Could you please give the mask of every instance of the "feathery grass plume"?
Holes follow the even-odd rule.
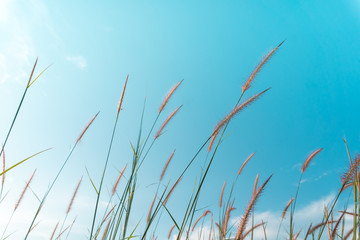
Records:
[[[166,204],[169,199],[175,188],[178,184],[182,178],[181,176],[175,183],[168,193],[164,201],[163,200],[163,205],[167,205]]]
[[[169,164],[171,160],[172,159],[176,149],[171,153],[171,154],[166,163],[163,169],[160,177],[160,181],[162,180]]]
[[[322,222],[316,225],[309,230],[311,231],[308,231],[308,235],[312,234],[314,232],[321,227],[324,227],[322,226],[329,224],[337,222],[335,221],[328,221],[326,222]]]
[[[296,235],[295,234],[294,240],[296,240],[301,232],[302,230],[301,228]]]
[[[30,230],[30,232],[34,230],[32,229],[35,229],[36,225],[37,227],[40,222],[41,221],[39,221],[35,224],[34,225]]]
[[[181,104],[181,106],[175,109],[166,119],[163,123],[160,128],[156,134],[154,138],[157,139],[162,133],[162,131],[168,123],[174,116],[182,106]]]
[[[326,224],[328,230],[329,240],[332,240],[330,232],[329,220],[327,219],[329,219],[327,207],[325,205],[325,210]]]
[[[257,186],[259,175],[258,173],[257,175],[254,183],[253,194],[254,196],[257,190]]]
[[[304,163],[301,169],[302,174],[304,171],[305,173],[305,171],[313,158],[319,153],[323,150],[323,148],[319,148],[321,149],[318,149],[311,153]]]
[[[36,168],[27,182],[18,200],[16,204],[15,203],[14,211],[18,208],[25,194],[25,193],[29,187],[30,184],[33,178],[36,171]]]
[[[261,69],[265,64],[273,55],[276,51],[284,42],[283,40],[276,48],[275,48],[266,55],[258,65],[252,73],[245,83],[242,87],[242,93],[243,93],[248,89],[250,88],[251,84]]]
[[[295,198],[291,198],[284,209],[282,214],[281,218],[284,219],[287,211],[294,199]]]
[[[231,215],[231,211],[235,210],[236,208],[233,207],[234,202],[232,202],[228,207],[225,214],[223,223],[222,236],[224,239],[226,236],[228,223]]]
[[[210,152],[214,142],[216,138],[219,133],[219,131],[218,131],[214,133],[213,134],[210,141],[208,148],[208,152]]]
[[[212,212],[209,210],[205,210],[203,214],[197,219],[193,226],[191,231],[194,231],[195,228],[198,223],[202,218],[206,217],[207,213],[208,214]]]
[[[90,120],[81,133],[76,142],[80,142],[80,141],[87,130],[93,122],[100,112],[99,110],[99,112],[95,114],[91,120]]]
[[[106,239],[106,236],[108,232],[111,221],[111,218],[110,218],[105,228],[102,238],[102,240]]]
[[[226,181],[225,181],[222,188],[219,202],[219,207],[221,208],[222,207],[222,203],[223,195],[226,183]]]
[[[341,178],[342,182],[342,183],[344,186],[353,178],[354,174],[360,165],[360,156],[356,156],[358,157],[354,159],[354,160],[350,165],[348,169],[349,170],[345,172]]]
[[[161,113],[167,104],[172,95],[179,86],[183,81],[182,79],[181,81],[176,84],[169,92],[166,96],[164,100],[159,109],[159,114]]]
[[[82,181],[82,176],[78,183],[76,187],[70,202],[67,209],[66,213],[67,215],[70,211],[73,204],[74,200],[76,196],[80,185]]]
[[[337,230],[343,217],[344,217],[345,212],[343,212],[340,216],[338,220],[337,220],[335,225],[332,231],[331,236],[332,239],[335,239]]]
[[[54,229],[50,238],[50,240],[52,240],[54,236],[56,231],[59,224],[59,223],[58,221]]]
[[[112,195],[116,194],[115,193],[120,180],[122,177],[127,166],[127,164],[126,164],[121,171],[117,179],[117,180],[114,185],[112,191]]]
[[[243,169],[249,160],[254,156],[255,152],[253,153],[249,156],[248,157],[244,162],[240,168],[237,174],[238,175],[240,175]]]
[[[123,100],[124,95],[126,88],[129,75],[127,75],[123,90],[120,101],[119,101],[117,114],[117,118],[118,118],[121,108]]]
[[[223,126],[232,119],[235,115],[255,101],[263,94],[271,88],[269,88],[251,97],[245,101],[241,104],[237,106],[227,115],[216,125],[214,131],[213,130],[213,134],[214,136],[216,132],[220,131]]]
[[[238,227],[235,239],[238,240],[244,239],[243,238],[243,234],[245,230],[248,219],[251,212],[252,212],[257,201],[264,190],[265,187],[271,178],[273,176],[271,175],[256,192],[252,197],[246,209],[244,214],[241,218],[241,221]]]
[[[171,228],[168,234],[168,239],[170,239],[171,235],[172,232],[175,226],[175,223]]]
[[[247,235],[248,235],[252,232],[257,228],[264,225],[266,223],[263,222],[258,224],[257,224],[250,228],[243,236],[244,240],[245,239]]]
[[[147,217],[147,221],[146,219],[147,223],[148,223],[150,219],[151,214],[154,203],[157,196],[157,195],[156,193],[152,201],[149,211]]]

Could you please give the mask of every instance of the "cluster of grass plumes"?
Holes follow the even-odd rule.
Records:
[[[114,109],[114,121],[99,183],[94,181],[86,169],[89,181],[96,193],[87,235],[88,240],[103,239],[156,239],[160,219],[164,216],[170,219],[168,238],[181,239],[189,239],[197,230],[199,239],[232,239],[236,240],[255,239],[255,232],[261,230],[265,239],[267,239],[266,222],[254,222],[255,208],[271,179],[272,175],[266,177],[264,182],[259,182],[259,173],[256,177],[252,193],[249,197],[248,204],[244,207],[242,216],[238,218],[232,216],[234,210],[239,209],[233,196],[234,189],[242,172],[255,153],[250,154],[234,175],[235,179],[230,186],[225,181],[222,187],[218,205],[218,209],[202,209],[198,207],[198,202],[209,172],[219,148],[226,135],[229,124],[236,116],[266,93],[270,88],[264,90],[243,100],[257,75],[284,42],[282,42],[268,53],[255,68],[240,90],[240,95],[232,110],[218,122],[189,161],[186,166],[172,182],[167,182],[163,179],[176,152],[173,150],[160,173],[159,181],[155,184],[156,190],[153,198],[149,199],[149,209],[144,219],[133,225],[130,220],[134,218],[134,200],[138,195],[138,179],[139,170],[147,159],[148,155],[171,121],[181,109],[182,105],[172,110],[162,123],[157,123],[166,109],[169,102],[181,86],[183,80],[179,81],[168,93],[162,102],[149,130],[145,131],[143,127],[145,104],[142,113],[138,135],[135,143],[130,143],[132,151],[132,159],[122,165],[108,196],[104,194],[105,178],[113,147],[119,120],[122,114],[122,107],[126,102],[126,94],[129,77],[127,75],[122,91],[117,109]],[[281,219],[278,230],[277,239],[284,239],[279,233],[285,230],[287,234],[286,239],[333,239],[360,239],[360,218],[359,171],[360,159],[358,155],[352,158],[344,138],[350,163],[348,170],[342,175],[341,186],[335,199],[324,208],[324,219],[318,223],[310,223],[307,231],[297,228],[295,214],[296,205],[303,176],[313,160],[324,149],[320,148],[310,154],[302,166],[297,189],[284,208],[279,219]],[[168,202],[179,184],[195,161],[199,158],[201,152],[208,150],[204,167],[198,178],[191,195],[183,201],[185,210],[181,218],[173,216],[172,210],[168,208]],[[38,217],[41,210],[64,168],[68,163],[79,142],[83,140],[86,133],[100,113],[96,113],[85,127],[64,159],[63,163],[43,196],[38,198],[39,204],[27,229],[24,239],[30,238],[32,232],[40,222]],[[28,90],[46,69],[33,79],[33,75],[37,64],[36,60],[18,107],[1,149],[2,163],[0,201],[4,198],[3,191],[6,180],[5,176],[9,171],[48,149],[39,152],[7,168],[5,154],[6,145]],[[71,211],[76,211],[72,207],[84,178],[81,178],[76,184],[63,219],[59,219],[49,235],[49,239],[68,239],[76,222],[76,218],[68,224],[67,219]],[[353,189],[354,210],[342,209],[341,214],[335,220],[335,208],[340,196],[347,189]],[[31,183],[35,173],[35,169],[24,187],[5,228],[1,232],[1,239],[11,238],[11,234],[7,233],[7,229],[26,192],[30,189]],[[353,217],[352,227],[348,232],[344,232],[346,215]],[[99,207],[101,201],[108,202],[105,210]],[[216,220],[216,211],[219,215]]]

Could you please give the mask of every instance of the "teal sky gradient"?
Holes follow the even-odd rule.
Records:
[[[100,114],[85,136],[50,194],[48,212],[48,216],[56,225],[58,215],[64,211],[78,180],[83,176],[78,205],[78,214],[74,208],[72,217],[79,215],[78,226],[73,239],[86,238],[90,224],[91,210],[96,198],[85,171],[86,166],[95,182],[99,183],[118,103],[127,74],[129,79],[106,179],[105,202],[118,173],[132,157],[130,142],[136,143],[143,104],[146,98],[144,132],[148,131],[168,90],[180,80],[185,79],[172,98],[161,117],[156,129],[172,110],[183,104],[182,108],[153,147],[139,174],[138,194],[132,224],[146,217],[162,168],[172,151],[177,149],[164,180],[174,181],[218,123],[234,106],[241,93],[241,87],[263,56],[285,39],[285,42],[257,76],[246,98],[267,88],[272,87],[261,99],[239,114],[229,125],[227,137],[216,156],[197,207],[214,209],[216,217],[220,191],[224,181],[231,183],[242,163],[252,152],[256,153],[241,175],[234,194],[236,210],[233,216],[241,216],[250,197],[257,172],[262,183],[273,172],[273,177],[257,206],[259,212],[279,212],[295,192],[301,165],[310,153],[320,147],[325,148],[314,160],[305,174],[298,201],[299,210],[337,191],[340,185],[339,178],[348,165],[346,150],[342,138],[347,137],[352,154],[360,147],[359,115],[360,63],[360,4],[359,0],[281,1],[175,1],[67,1],[49,2],[38,0],[25,1],[3,0],[0,4],[0,137],[3,142],[35,59],[39,56],[38,73],[48,65],[53,64],[30,89],[5,151],[9,165],[45,148],[54,147],[51,151],[29,161],[8,174],[9,199],[0,208],[6,208],[14,202],[32,171],[38,168],[33,184],[34,191],[41,196],[61,165],[71,147],[89,119],[100,110]],[[207,154],[203,152],[180,183],[169,203],[169,208],[179,220],[196,181],[199,177]],[[28,191],[23,211],[31,215],[31,206],[36,206],[36,197]],[[164,239],[171,225],[170,218],[165,217],[159,232],[159,239]],[[37,236],[50,235],[52,228],[45,225]]]

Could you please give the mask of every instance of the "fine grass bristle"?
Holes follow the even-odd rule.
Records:
[[[99,110],[99,112],[95,114],[85,127],[77,139],[77,142],[81,142],[80,141],[85,133],[96,118],[100,112]]]
[[[177,108],[168,116],[159,129],[154,138],[156,139],[161,135],[163,130],[169,122],[175,115],[182,106],[182,105]]]
[[[127,84],[127,83],[129,76],[130,75],[127,75],[125,83],[123,89],[122,93],[118,106],[117,114],[117,118],[118,118],[121,108],[123,101],[124,96]]]
[[[66,213],[67,215],[70,211],[73,204],[74,200],[76,196],[80,185],[82,181],[82,176],[78,183],[75,189],[72,197],[67,209]]]
[[[16,204],[15,203],[14,211],[18,208],[25,194],[25,193],[29,187],[30,184],[33,178],[36,171],[36,168],[27,182],[18,200]]]
[[[240,175],[245,166],[252,157],[254,156],[255,152],[253,153],[249,156],[248,157],[244,162],[238,171],[237,175]]]
[[[112,189],[112,195],[116,194],[115,193],[120,180],[122,177],[127,166],[127,163],[123,168],[119,174],[115,183]]]
[[[179,86],[183,81],[182,79],[181,81],[176,84],[169,92],[166,96],[161,105],[159,109],[159,114],[161,113],[167,104],[173,94]]]
[[[162,181],[163,178],[170,162],[174,155],[176,148],[171,154],[166,163],[163,169],[160,177],[160,181]]]
[[[323,150],[323,148],[319,148],[321,149],[318,149],[311,153],[307,159],[305,161],[301,169],[302,174],[304,172],[305,172],[311,161],[315,156]]]

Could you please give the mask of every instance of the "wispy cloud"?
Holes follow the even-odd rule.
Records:
[[[80,56],[68,56],[67,55],[66,60],[72,63],[78,68],[82,70],[84,70],[87,66],[87,62],[85,58],[86,57]]]

